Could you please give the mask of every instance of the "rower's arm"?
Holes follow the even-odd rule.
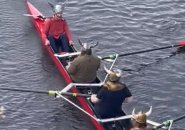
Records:
[[[125,96],[124,102],[129,103],[131,103],[133,101],[133,97],[129,89],[128,90],[128,86],[127,88],[125,84],[122,85],[125,85],[124,91],[125,93],[124,92]]]
[[[73,43],[72,38],[68,25],[66,21],[64,19],[64,26],[66,35],[70,44],[72,44]]]
[[[133,97],[131,96],[126,98],[125,98],[124,102],[131,103],[133,101]]]
[[[46,19],[44,23],[43,30],[43,36],[41,37],[46,38],[47,38],[48,32],[49,32],[50,20],[48,19]]]

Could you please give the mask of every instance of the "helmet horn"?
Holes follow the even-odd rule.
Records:
[[[115,70],[117,71],[116,74],[117,77],[121,77],[122,73],[122,71],[120,70]]]
[[[113,72],[109,70],[108,70],[106,66],[104,64],[104,70],[105,70],[107,74],[111,74]]]
[[[48,4],[52,9],[54,12],[54,4],[50,2],[48,2]]]
[[[64,11],[65,7],[67,4],[68,0],[64,1],[62,4],[61,2],[62,8],[62,13]]]
[[[90,48],[94,48],[95,47],[100,43],[98,42],[96,43],[95,44],[90,46]]]
[[[132,116],[133,115],[137,114],[135,112],[135,107],[132,112]]]
[[[79,38],[78,40],[79,44],[83,47],[83,43],[82,42]]]
[[[152,113],[152,107],[151,105],[149,111],[145,113],[147,117],[148,116]]]

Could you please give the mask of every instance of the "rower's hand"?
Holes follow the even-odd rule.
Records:
[[[43,20],[47,19],[46,18],[46,17],[42,15],[38,15],[37,17]]]
[[[50,42],[47,38],[45,44],[47,46],[51,45],[50,44]]]
[[[91,97],[91,101],[92,103],[96,103],[99,102],[99,99],[98,99],[96,94],[92,94]]]
[[[74,42],[70,40],[69,42],[70,46],[73,46]]]

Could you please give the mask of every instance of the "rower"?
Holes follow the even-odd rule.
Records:
[[[94,83],[96,79],[97,73],[98,68],[99,70],[100,64],[100,59],[97,57],[92,55],[92,51],[91,49],[98,45],[98,41],[96,44],[82,43],[80,39],[79,42],[79,43],[82,47],[81,54],[73,60],[67,69],[67,70],[70,75],[73,82],[80,83]]]
[[[66,21],[63,17],[63,11],[65,3],[63,6],[58,4],[54,6],[54,13],[52,17],[46,19],[44,25],[43,31],[45,35],[42,37],[46,38],[45,46],[46,45],[51,45],[52,49],[53,49],[54,53],[58,53],[62,51],[63,52],[69,52],[69,46],[72,46],[73,44],[72,38]]]
[[[122,107],[122,103],[125,102],[129,103],[133,101],[132,95],[127,86],[119,81],[121,77],[122,73],[121,70],[117,69],[115,69],[111,71],[104,67],[105,70],[108,74],[108,80],[102,87],[98,92],[97,94],[93,94],[91,97],[91,100],[93,104],[94,102],[95,111],[99,114],[101,118],[105,119],[106,118],[113,118],[127,115],[123,112]],[[131,126],[131,122],[130,119],[126,119],[128,120],[122,120],[121,123],[122,127],[126,128],[126,130],[130,130]],[[104,126],[109,128],[109,124],[103,124],[106,125]]]
[[[152,128],[147,127],[147,115],[148,117],[151,113],[152,110],[151,107],[149,111],[145,113],[143,112],[139,112],[136,114],[135,115],[135,110],[133,110],[132,114],[133,118],[132,116],[133,120],[133,128],[130,130],[152,130]]]

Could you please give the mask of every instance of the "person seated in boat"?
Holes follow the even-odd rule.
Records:
[[[100,65],[100,59],[92,54],[92,52],[91,48],[92,48],[98,45],[98,42],[95,44],[82,43],[79,39],[79,42],[82,47],[81,54],[73,60],[67,69],[67,70],[70,75],[73,82],[80,83],[91,83],[95,82],[97,74],[97,70],[99,69]]]
[[[130,130],[152,130],[152,128],[147,127],[147,115],[148,117],[151,113],[152,110],[151,107],[149,111],[145,113],[143,112],[138,112],[136,115],[134,110],[133,110],[132,114],[133,118],[132,116],[133,122],[133,128]]]
[[[58,4],[54,6],[54,12],[53,16],[46,19],[44,24],[43,31],[45,35],[42,37],[46,37],[46,40],[45,45],[51,45],[52,49],[53,49],[54,53],[67,52],[69,52],[69,46],[72,46],[73,44],[72,38],[66,21],[63,17],[63,12],[64,6]]]
[[[121,70],[117,69],[115,69],[111,71],[104,67],[105,70],[108,74],[108,80],[102,87],[98,92],[97,94],[93,94],[91,97],[91,102],[94,103],[95,111],[97,111],[97,112],[101,118],[105,119],[106,118],[112,118],[126,115],[122,109],[122,103],[125,102],[129,103],[132,102],[133,98],[131,93],[130,91],[125,84],[120,82],[120,79],[122,74]],[[130,119],[125,120],[121,121],[121,123],[126,130],[130,130],[131,126],[131,122]]]

